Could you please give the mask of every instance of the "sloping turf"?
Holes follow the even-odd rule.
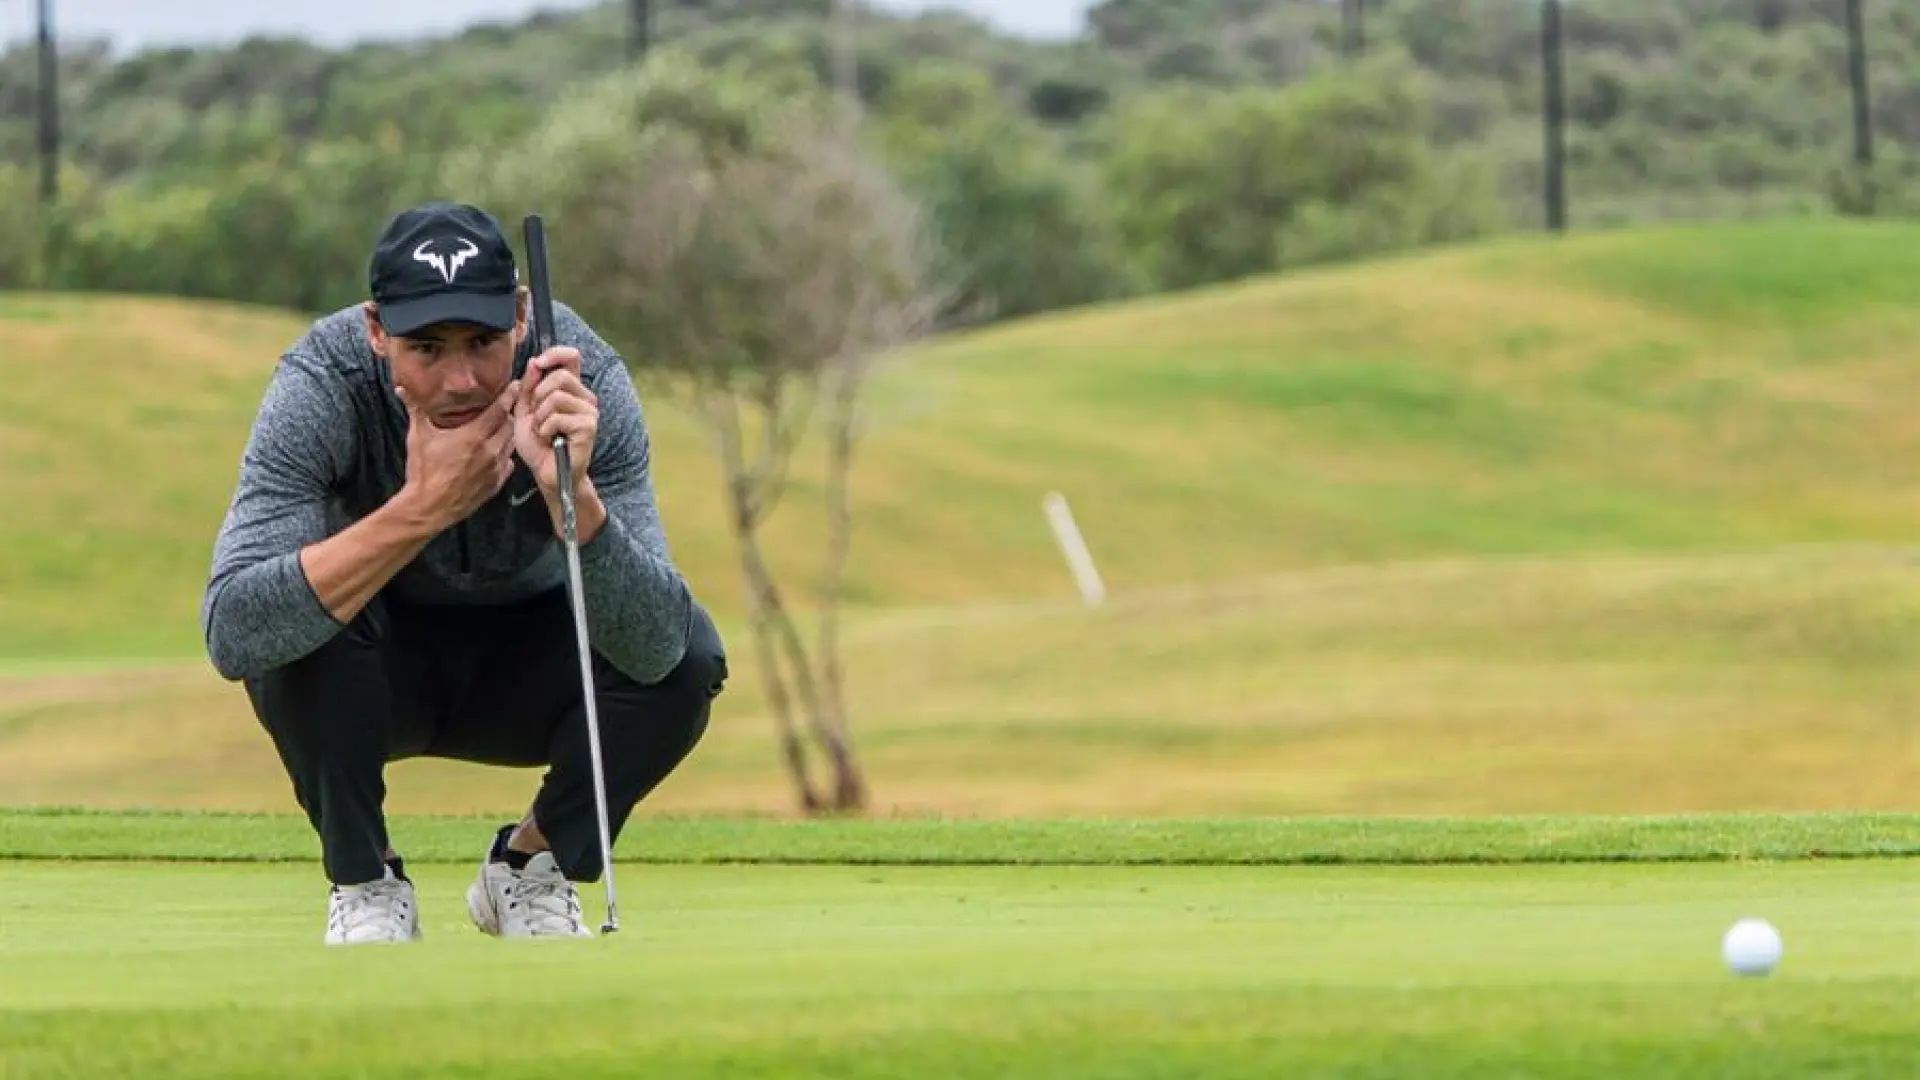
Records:
[[[1039,509],[1046,490],[1068,492],[1116,593],[1354,562],[1526,553],[1720,551],[1790,543],[1910,540],[1909,494],[1920,479],[1920,426],[1909,422],[1920,379],[1909,353],[1920,319],[1920,224],[1799,222],[1585,236],[1562,243],[1527,239],[1062,315],[953,339],[902,360],[876,384],[859,478],[854,596],[865,606],[945,605],[1072,596]],[[0,299],[11,354],[45,361],[15,365],[0,390],[1,432],[0,594],[8,597],[0,657],[193,653],[200,582],[252,413],[273,362],[304,322],[281,313],[172,302],[35,296]],[[684,414],[651,393],[657,475],[676,552],[703,594],[726,612],[739,607],[716,466],[706,440]],[[816,468],[806,468],[770,549],[779,567],[812,574],[818,549]]]
[[[1913,492],[1919,489],[1920,225],[1794,222],[1512,241],[1062,315],[941,342],[894,366],[877,384],[861,468],[849,669],[855,726],[879,812],[987,815],[1687,813],[1920,809],[1920,548],[1914,544]],[[0,506],[0,803],[290,810],[288,787],[239,690],[214,680],[197,648],[198,593],[241,443],[272,360],[302,325],[285,314],[116,298],[20,297],[0,300],[0,326],[27,363],[0,386]],[[791,806],[737,608],[737,586],[708,445],[685,415],[651,394],[659,480],[677,555],[725,620],[738,663],[707,742],[652,806],[672,812],[775,812]],[[533,776],[411,762],[396,769],[395,810],[499,814],[525,807]],[[1101,611],[1081,609],[1039,511],[1043,493],[1070,494],[1114,597]],[[804,468],[770,550],[788,572],[813,570],[817,475]],[[88,395],[63,393],[74,370],[88,373]]]
[[[484,939],[466,925],[461,896],[488,830],[531,791],[529,775],[409,764],[394,770],[397,809],[485,813],[397,818],[429,935],[419,948],[342,952],[319,948],[325,890],[305,823],[282,816],[0,810],[0,1076],[13,1080],[83,1077],[834,1077],[1888,1078],[1920,1070],[1920,817],[1907,813],[1639,815],[1652,810],[1913,810],[1920,785],[1920,586],[1913,573],[1920,228],[1819,222],[1635,234],[1473,249],[1038,321],[929,349],[882,382],[862,473],[852,670],[857,722],[882,807],[1019,819],[797,822],[660,815],[664,809],[779,810],[785,799],[747,664],[702,751],[622,839],[622,935],[534,949]],[[285,783],[235,690],[212,681],[194,652],[199,581],[259,386],[299,320],[195,304],[0,297],[0,327],[28,357],[0,387],[0,597],[0,802],[288,809]],[[656,459],[678,556],[725,617],[735,590],[710,458],[686,418],[655,403]],[[1117,600],[1102,612],[1079,611],[1037,509],[1051,488],[1070,493]],[[1749,914],[1782,927],[1788,960],[1766,981],[1733,980],[1718,964],[1719,934]],[[789,517],[773,549],[786,569],[811,569],[814,533]],[[815,505],[805,472],[789,513]]]

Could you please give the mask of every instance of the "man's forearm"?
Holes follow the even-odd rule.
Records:
[[[301,567],[321,604],[342,624],[350,622],[402,568],[413,560],[440,530],[429,515],[418,508],[405,489],[374,512],[327,540],[305,547],[300,554]]]

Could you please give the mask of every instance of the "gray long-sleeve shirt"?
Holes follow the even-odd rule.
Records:
[[[201,625],[214,667],[230,681],[251,678],[303,657],[345,628],[320,602],[299,563],[299,552],[371,513],[398,492],[405,478],[407,422],[387,362],[371,349],[362,308],[355,305],[320,320],[282,356],[270,380],[240,463],[238,484],[215,542]],[[621,358],[574,311],[556,302],[555,341],[581,351],[583,381],[599,399],[600,421],[588,473],[609,514],[604,528],[580,549],[590,642],[616,667],[643,684],[663,679],[683,657],[694,611],[690,590],[669,555],[650,475],[650,441],[635,388]],[[478,604],[510,602],[566,585],[566,556],[528,468],[516,459],[514,472],[499,494],[464,521],[440,534],[388,586],[398,597],[423,603]],[[524,371],[532,350],[523,345],[515,364],[516,377]]]

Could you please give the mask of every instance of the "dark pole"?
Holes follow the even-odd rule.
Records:
[[[1850,74],[1852,85],[1855,138],[1855,159],[1861,166],[1870,166],[1874,159],[1874,139],[1868,71],[1868,60],[1864,24],[1864,0],[1847,0],[1846,13],[1850,43]]]
[[[1365,44],[1364,24],[1365,14],[1365,0],[1342,0],[1344,39],[1344,52],[1350,58],[1356,58],[1364,52]]]
[[[53,32],[53,0],[39,0],[38,46],[39,50],[39,148],[41,160],[41,200],[49,205],[58,198],[59,147],[58,71]]]
[[[858,127],[860,99],[858,76],[857,33],[852,0],[834,0],[831,13],[832,55],[836,91],[842,112],[842,119],[850,131]]]
[[[637,62],[644,59],[650,47],[651,29],[651,9],[650,0],[630,0],[630,8],[629,59]]]
[[[1547,228],[1564,233],[1566,227],[1564,49],[1561,0],[1544,0],[1542,27],[1542,43],[1545,92],[1545,195]]]

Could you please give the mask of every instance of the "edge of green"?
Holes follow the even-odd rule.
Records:
[[[616,862],[669,864],[1029,865],[1392,865],[1636,862],[1703,862],[1920,857],[1920,813],[1842,813],[1478,818],[1353,817],[1000,820],[910,818],[797,820],[784,818],[635,816],[616,846]],[[320,847],[305,819],[295,815],[50,808],[0,809],[0,861],[318,862]],[[504,817],[394,815],[390,820],[391,841],[410,863],[461,863],[477,860]]]

